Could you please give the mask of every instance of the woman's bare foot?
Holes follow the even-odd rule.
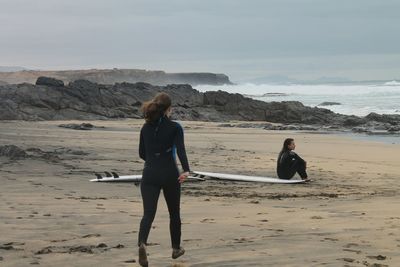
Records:
[[[142,243],[139,247],[139,264],[143,267],[148,267],[148,262],[147,257],[146,246]]]
[[[172,258],[175,259],[183,255],[184,255],[185,251],[181,246],[179,249],[177,249],[173,248],[172,254]]]

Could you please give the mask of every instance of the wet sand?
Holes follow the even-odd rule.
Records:
[[[400,146],[374,142],[360,141],[341,136],[319,134],[218,127],[216,123],[183,122],[188,155],[192,170],[271,176],[275,176],[276,157],[284,138],[293,136],[297,144],[296,151],[307,160],[309,176],[315,181],[307,184],[288,185],[209,181],[184,184],[182,198],[183,245],[188,252],[177,260],[172,260],[168,227],[168,214],[164,200],[160,198],[158,212],[150,234],[148,251],[151,266],[397,266],[400,261],[400,235],[399,160]],[[0,122],[0,145],[15,145],[27,151],[30,157],[16,160],[0,156],[0,266],[137,266],[137,233],[142,211],[139,188],[132,184],[112,184],[90,183],[94,172],[115,171],[121,174],[140,174],[143,164],[138,155],[138,135],[142,120],[122,120],[116,121],[90,121],[96,126],[105,126],[88,132],[57,127],[63,123],[82,123],[81,121],[55,122]]]

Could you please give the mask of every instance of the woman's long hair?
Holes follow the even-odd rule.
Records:
[[[160,119],[164,114],[171,106],[172,102],[170,96],[166,93],[162,92],[160,93],[159,93],[151,100],[143,103],[141,109],[146,122],[154,122]]]
[[[295,140],[292,138],[286,138],[284,141],[283,146],[280,152],[278,157],[278,161],[279,161],[283,153],[289,151],[289,150],[288,146]]]

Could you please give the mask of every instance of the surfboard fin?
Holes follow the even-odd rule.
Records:
[[[106,171],[104,172],[106,175],[106,177],[113,177],[111,173]]]
[[[115,172],[111,172],[114,178],[119,178],[119,175]]]
[[[103,178],[99,173],[95,173],[96,178],[98,179],[102,179]]]

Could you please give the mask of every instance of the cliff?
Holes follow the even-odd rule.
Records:
[[[67,83],[73,81],[83,79],[96,83],[107,84],[112,84],[124,82],[134,83],[139,82],[144,82],[156,85],[179,84],[189,84],[193,86],[201,84],[218,85],[227,84],[231,84],[229,77],[223,74],[205,73],[167,73],[163,71],[155,71],[132,69],[94,69],[90,70],[77,70],[55,71],[38,71],[28,70],[13,72],[0,72],[0,80],[9,84],[28,83],[35,83],[38,77],[43,76],[53,77],[62,80]]]

